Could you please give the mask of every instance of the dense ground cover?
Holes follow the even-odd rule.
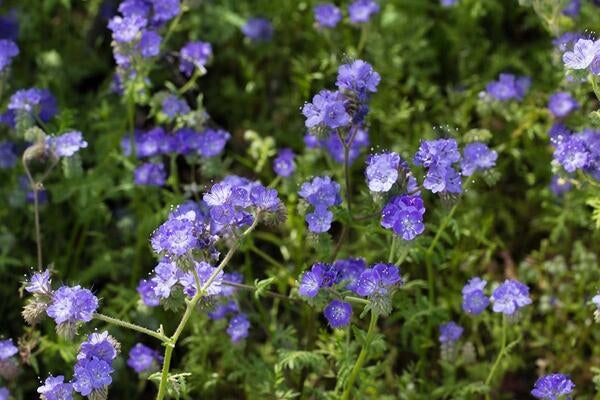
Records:
[[[309,399],[594,399],[600,389],[599,309],[600,149],[600,3],[592,0],[426,0],[284,1],[249,0],[24,0],[0,4],[0,311],[4,317],[0,335],[0,399],[140,398]]]

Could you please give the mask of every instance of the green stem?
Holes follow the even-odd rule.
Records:
[[[351,296],[345,296],[344,299],[346,301],[355,303],[359,304],[368,305],[371,303],[370,301],[362,298]]]
[[[364,24],[362,27],[359,42],[357,48],[357,56],[360,56],[366,44],[369,31],[369,24]]]
[[[150,329],[125,321],[102,314],[98,313],[93,314],[93,318],[99,320],[128,329],[136,331],[147,335],[155,338],[161,341],[165,342],[169,340],[167,336],[160,332],[154,331]]]
[[[485,385],[489,385],[493,378],[496,370],[501,360],[505,354],[506,345],[507,327],[507,318],[503,313],[502,318],[502,332],[501,347],[495,362],[492,367],[485,381]]]
[[[357,377],[365,361],[368,354],[369,349],[375,330],[376,324],[377,326],[378,315],[371,310],[371,317],[369,326],[365,340],[363,346],[346,384],[346,387],[342,395],[341,400],[350,400],[351,392]]]
[[[170,155],[170,173],[171,187],[172,185],[174,191],[177,195],[181,194],[179,181],[179,177],[177,165],[177,154],[174,153]]]
[[[187,324],[198,302],[204,295],[210,286],[227,265],[239,247],[239,242],[236,242],[229,250],[221,262],[202,287],[198,289],[195,295],[187,303],[186,309],[173,335],[164,342],[166,346],[163,363],[159,388],[156,400],[163,400],[166,393],[167,384],[172,354],[179,338]],[[251,233],[256,227],[261,215],[256,215],[252,224],[247,230],[242,233],[242,238]]]
[[[250,250],[265,260],[277,267],[285,270],[285,266],[258,248],[253,244],[250,246]]]
[[[193,74],[191,78],[178,90],[179,95],[182,95],[186,93],[195,86],[197,79],[201,76],[206,72],[205,70],[197,69],[196,69]]]

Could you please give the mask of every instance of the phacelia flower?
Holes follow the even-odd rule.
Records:
[[[267,188],[261,185],[255,185],[250,191],[250,199],[252,203],[258,210],[262,211],[275,212],[283,207],[282,203],[278,196],[277,189]]]
[[[590,154],[584,137],[580,135],[571,135],[566,137],[560,142],[556,146],[553,156],[558,162],[567,172],[572,173],[579,169],[583,169],[589,165],[590,159]]]
[[[206,285],[211,277],[218,271],[211,283],[204,291],[204,295],[209,296],[213,296],[221,294],[222,289],[223,271],[219,271],[206,262],[202,261],[200,262],[196,262],[195,269],[202,289]],[[179,280],[183,287],[184,293],[189,297],[193,297],[197,291],[197,286],[195,277],[193,272],[186,272]]]
[[[316,233],[322,233],[327,232],[331,228],[331,224],[333,221],[333,213],[324,206],[316,206],[314,211],[306,214],[305,219],[308,225],[309,231]]]
[[[89,396],[94,391],[103,389],[112,383],[112,379],[111,375],[114,370],[108,362],[97,358],[91,358],[78,361],[75,366],[73,380],[73,389],[82,396]]]
[[[346,302],[337,299],[333,299],[323,310],[324,315],[328,322],[331,327],[335,329],[342,328],[348,326],[350,322],[352,314],[352,308],[350,304]]]
[[[147,24],[146,18],[138,15],[132,15],[123,17],[116,15],[109,22],[108,27],[112,32],[112,36],[115,41],[119,43],[129,43],[137,39]]]
[[[219,227],[230,226],[240,227],[251,224],[253,220],[252,215],[244,210],[252,205],[249,194],[248,187],[244,187],[245,185],[231,180],[229,181],[223,180],[222,182],[214,184],[211,188],[210,192],[204,194],[203,198],[208,206],[212,224],[218,225]]]
[[[240,312],[239,307],[235,301],[227,301],[229,302],[219,304],[211,311],[208,313],[208,317],[213,320],[220,320],[226,318],[230,314],[236,314]]]
[[[208,128],[201,133],[198,138],[197,150],[200,155],[204,157],[213,157],[220,154],[223,150],[226,144],[229,140],[231,136],[229,133],[223,130],[217,130]]]
[[[490,150],[486,144],[479,142],[474,142],[466,145],[463,152],[463,157],[461,161],[461,171],[463,176],[470,176],[475,172],[489,169],[495,166],[497,158],[497,152],[493,150]]]
[[[15,144],[9,141],[0,141],[0,169],[4,169],[11,168],[17,163],[18,158],[16,150],[17,150]]]
[[[73,287],[63,286],[56,290],[53,295],[51,303],[47,309],[47,313],[57,324],[70,323],[75,323],[79,321],[88,322],[92,319],[94,313],[98,307],[98,299],[90,290],[82,288],[78,285]]]
[[[64,381],[64,376],[60,375],[55,377],[51,376],[47,377],[43,385],[38,387],[37,391],[40,395],[42,400],[73,400],[73,389],[72,384]]]
[[[569,114],[575,110],[579,108],[579,104],[569,93],[565,92],[556,92],[549,98],[548,107],[554,116],[560,118],[565,117]]]
[[[365,260],[361,258],[350,258],[346,259],[336,260],[333,265],[333,269],[337,272],[336,280],[345,284],[345,288],[356,292],[361,274],[366,270],[367,266]]]
[[[572,50],[576,41],[583,37],[582,33],[576,32],[566,32],[554,39],[552,43],[560,52],[564,52],[568,50]]]
[[[11,40],[5,39],[0,39],[0,72],[4,71],[11,63],[13,58],[19,54],[19,49],[15,43]]]
[[[564,15],[571,16],[575,16],[579,14],[580,13],[581,5],[581,0],[571,0],[562,11],[563,16]]]
[[[551,179],[550,185],[550,189],[555,196],[561,196],[572,188],[572,184],[571,181],[560,176],[554,175]]]
[[[491,298],[493,305],[493,311],[496,312],[502,313],[509,316],[514,314],[521,308],[532,303],[532,301],[529,296],[529,289],[525,284],[513,279],[508,279],[493,291]]]
[[[248,19],[241,29],[242,33],[253,42],[266,42],[271,40],[273,35],[274,31],[273,27],[270,21],[264,18],[255,17]]]
[[[314,264],[311,268],[311,270],[304,273],[299,286],[298,291],[301,296],[311,298],[316,296],[321,288],[330,287],[339,282],[343,277],[336,266],[319,262]]]
[[[42,272],[37,272],[32,275],[26,283],[25,290],[33,294],[33,293],[46,294],[51,293],[51,284],[50,273],[47,269]]]
[[[594,74],[600,74],[600,62],[597,61],[600,59],[600,40],[595,40],[597,41],[581,38],[577,40],[572,51],[568,51],[563,54],[563,59],[564,65],[568,68],[578,70],[590,68]]]
[[[0,387],[0,400],[10,400],[10,392],[7,388],[3,387]],[[43,398],[42,400],[44,400]]]
[[[483,292],[487,283],[486,281],[478,277],[474,277],[463,287],[462,291],[463,301],[462,306],[464,311],[472,315],[479,315],[486,309],[490,302],[488,298]]]
[[[573,391],[575,385],[568,376],[558,373],[553,373],[541,377],[537,380],[531,393],[535,398],[546,400],[558,400],[563,396],[570,395]]]
[[[244,313],[240,313],[231,318],[227,330],[226,330],[230,337],[232,342],[236,343],[248,336],[250,326],[250,322]]]
[[[383,296],[388,294],[392,288],[402,285],[399,268],[392,264],[378,263],[372,267],[363,271],[357,281],[354,290],[358,295],[366,297],[375,296]]]
[[[298,193],[303,198],[310,204],[316,207],[319,206],[323,206],[327,207],[341,205],[340,185],[327,176],[321,177],[317,176],[310,181],[303,183]]]
[[[33,88],[20,90],[14,93],[9,100],[8,109],[10,110],[24,112],[38,115],[43,122],[48,122],[57,112],[57,103],[55,98],[48,89],[44,89]]]
[[[457,4],[458,2],[458,0],[440,0],[440,3],[442,7],[451,7]]]
[[[160,24],[167,22],[175,17],[179,14],[181,8],[180,5],[180,0],[149,0],[150,3],[152,3],[154,13],[153,20],[155,23]]]
[[[365,23],[369,21],[372,15],[376,14],[380,11],[380,7],[376,1],[372,0],[356,0],[348,6],[348,10],[350,21],[353,23]]]
[[[193,222],[186,219],[167,219],[154,233],[151,239],[151,243],[153,250],[157,253],[165,253],[174,256],[182,256],[193,249],[198,246],[197,231],[197,227]]]
[[[273,169],[275,173],[279,176],[284,177],[288,177],[292,175],[296,169],[296,165],[294,161],[294,154],[292,150],[288,148],[284,148],[278,151],[277,157],[273,160]]]
[[[0,361],[6,360],[11,357],[18,353],[18,349],[14,344],[12,339],[8,339],[4,340],[0,340]]]
[[[453,168],[452,164],[460,160],[460,154],[456,140],[452,139],[437,139],[439,140],[422,141],[418,150],[413,159],[414,163],[426,167],[427,171],[423,186],[435,193],[441,192],[458,193],[462,192],[462,184],[459,173]]]
[[[87,147],[88,143],[84,140],[81,132],[77,131],[72,131],[55,137],[49,137],[47,140],[48,145],[52,148],[55,154],[60,157],[68,157],[72,156],[81,149]]]
[[[362,60],[356,60],[351,63],[341,65],[338,69],[338,74],[336,82],[336,85],[340,91],[351,91],[356,93],[360,99],[365,99],[368,93],[373,93],[377,91],[377,87],[381,79],[380,75],[374,70],[370,64]]]
[[[187,43],[180,51],[180,71],[188,77],[192,75],[195,69],[197,69],[203,73],[205,70],[205,66],[212,57],[213,53],[211,44],[206,42],[198,41]]]
[[[87,340],[81,344],[77,356],[77,360],[91,359],[95,358],[111,363],[117,356],[119,349],[119,345],[113,337],[109,335],[107,331],[99,333],[93,333],[88,336]]]
[[[146,346],[142,343],[138,343],[130,349],[127,365],[133,369],[137,373],[144,373],[151,372],[157,369],[162,360],[162,358],[159,352]]]
[[[461,326],[452,321],[450,322],[440,325],[439,329],[440,333],[439,338],[440,343],[445,344],[452,343],[458,341],[462,334],[464,330]]]
[[[150,30],[143,32],[141,36],[140,40],[137,46],[140,53],[142,57],[147,58],[155,57],[159,55],[160,51],[160,47],[162,40],[161,36],[157,32]]]
[[[150,280],[142,279],[139,283],[137,289],[138,294],[139,294],[142,301],[146,306],[151,307],[157,307],[160,303],[160,299],[155,293],[156,283]]]
[[[385,206],[382,211],[381,225],[385,228],[390,229],[405,240],[412,240],[424,232],[425,227],[423,221],[423,217],[425,210],[423,201],[419,195],[404,195],[392,198]]]
[[[338,7],[333,4],[329,3],[324,3],[314,6],[314,15],[318,26],[324,28],[333,28],[341,21],[342,17],[341,11]]]
[[[304,105],[302,109],[302,113],[306,117],[305,126],[309,129],[335,129],[346,126],[351,123],[351,118],[346,109],[344,104],[345,100],[344,96],[338,91],[322,90],[312,98],[312,102]]]
[[[184,115],[189,113],[190,109],[187,103],[184,99],[181,99],[174,95],[169,95],[163,99],[162,104],[162,112],[172,119],[179,115]]]
[[[487,84],[486,91],[490,96],[499,101],[507,101],[513,99],[522,100],[527,92],[531,84],[531,79],[527,77],[520,77],[507,73],[502,73],[497,81],[493,81]]]
[[[135,184],[139,185],[154,186],[163,186],[166,182],[166,173],[164,165],[161,163],[155,163],[150,162],[139,165],[134,171],[134,180]]]
[[[398,171],[401,160],[399,154],[392,152],[387,152],[370,156],[367,160],[367,166],[365,172],[369,189],[373,192],[386,192],[390,190],[398,178]]]

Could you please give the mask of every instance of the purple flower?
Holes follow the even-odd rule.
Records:
[[[439,329],[440,333],[439,338],[440,343],[445,344],[453,343],[459,340],[462,335],[464,329],[453,321],[440,325]]]
[[[83,289],[78,285],[73,287],[63,286],[54,292],[51,303],[45,312],[58,324],[67,323],[74,323],[79,321],[88,322],[92,319],[94,313],[98,306],[98,300],[89,289]]]
[[[367,268],[365,260],[361,258],[350,258],[346,259],[336,260],[333,265],[333,269],[337,272],[336,280],[346,283],[345,288],[356,292],[361,275]]]
[[[109,21],[108,28],[113,32],[112,36],[115,41],[119,43],[129,43],[136,39],[140,36],[142,31],[147,26],[147,19],[139,15],[124,16],[126,17],[115,16]]]
[[[304,297],[315,297],[320,289],[324,287],[330,287],[340,282],[343,277],[340,273],[340,271],[336,266],[319,262],[314,264],[311,268],[311,270],[306,272],[303,276],[298,290],[300,295]]]
[[[72,384],[64,382],[64,376],[61,375],[54,377],[51,375],[47,377],[43,385],[38,387],[37,391],[41,396],[42,400],[73,400],[73,389]],[[0,395],[0,399],[2,398]]]
[[[133,369],[137,374],[151,372],[157,369],[162,360],[162,358],[159,352],[146,346],[142,343],[138,343],[130,349],[127,365]]]
[[[206,65],[213,55],[212,46],[210,43],[199,41],[187,43],[180,51],[180,66],[179,68],[182,73],[188,77],[192,75],[195,69],[197,69],[203,73],[204,73]]]
[[[151,239],[151,243],[153,250],[157,253],[165,253],[174,256],[181,256],[185,254],[198,246],[197,231],[197,227],[193,222],[186,219],[168,219],[155,231]]]
[[[546,400],[558,400],[563,397],[572,393],[575,385],[568,376],[558,373],[553,373],[541,377],[537,380],[531,393],[535,398]]]
[[[321,177],[317,176],[311,180],[303,183],[298,193],[303,198],[310,204],[316,207],[321,206],[327,207],[340,205],[342,201],[340,195],[340,185],[328,176]]]
[[[226,330],[230,337],[232,342],[236,343],[248,336],[250,325],[250,323],[246,315],[241,313],[234,316],[230,321],[227,330]]]
[[[16,145],[12,142],[4,140],[0,142],[0,169],[4,169],[11,168],[17,163],[17,158]]]
[[[394,152],[386,152],[379,154],[369,156],[367,160],[367,166],[365,172],[367,179],[369,189],[373,192],[388,192],[392,187],[398,178],[398,170],[401,160],[399,155]]]
[[[486,144],[479,142],[474,142],[466,145],[463,152],[463,157],[461,161],[461,170],[463,176],[471,176],[474,172],[489,169],[495,166],[497,158],[497,152],[493,150],[490,150]]]
[[[316,206],[313,212],[306,214],[305,219],[308,225],[309,231],[316,233],[320,233],[327,232],[331,228],[331,224],[333,221],[333,213],[324,206]]]
[[[106,331],[99,333],[93,333],[88,336],[87,340],[82,343],[77,356],[77,360],[91,359],[96,358],[111,363],[116,357],[118,352],[115,346],[115,340]]]
[[[279,150],[277,157],[273,160],[273,169],[276,174],[283,177],[288,177],[294,173],[296,166],[294,160],[294,154],[292,150],[287,148],[284,148]]]
[[[180,0],[149,0],[150,4],[152,2],[154,14],[153,21],[158,24],[162,24],[172,19],[178,15],[180,11]]]
[[[427,189],[431,190],[434,193],[442,192],[459,193],[462,191],[460,176],[451,165],[460,160],[460,154],[456,140],[452,139],[437,139],[439,140],[422,141],[413,161],[417,165],[422,165],[428,169],[423,185]]]
[[[392,264],[378,263],[371,268],[364,270],[357,281],[354,290],[358,295],[366,297],[377,296],[383,296],[388,294],[392,288],[402,285],[399,268]]]
[[[174,95],[169,95],[163,99],[162,104],[162,112],[166,114],[170,118],[172,119],[179,115],[183,115],[189,113],[190,109],[187,103],[184,99],[180,99]]]
[[[148,58],[158,56],[160,52],[160,47],[162,39],[160,35],[154,31],[150,30],[148,31],[144,31],[138,44],[138,49],[143,58]]]
[[[250,199],[255,207],[259,210],[274,212],[283,207],[280,199],[279,199],[277,190],[271,188],[267,188],[261,185],[257,185],[251,188],[250,195]]]
[[[203,261],[199,262],[196,262],[195,269],[201,285],[200,289],[202,289],[217,270],[217,268],[213,267],[209,264]],[[197,286],[195,277],[193,272],[186,272],[179,280],[183,287],[184,293],[189,297],[193,297],[197,291]],[[203,295],[210,296],[220,295],[222,290],[223,271],[219,271],[208,287],[204,291]]]
[[[572,51],[568,51],[563,54],[563,61],[566,67],[574,70],[586,69],[594,64],[600,64],[594,61],[600,55],[600,40],[595,41],[587,39],[581,38],[577,40]],[[600,68],[592,68],[592,72],[596,74],[600,73]],[[600,67],[600,65],[596,66]]]
[[[90,359],[85,359],[77,362],[74,369],[73,388],[75,391],[83,396],[89,396],[93,391],[102,389],[112,383],[112,379],[111,374],[114,370],[108,362],[95,358]]]
[[[137,15],[143,17],[147,17],[150,12],[151,5],[145,0],[125,0],[119,5],[118,10],[122,15],[127,16]]]
[[[333,28],[341,21],[342,17],[341,11],[338,7],[333,4],[329,3],[324,3],[314,6],[314,16],[318,26],[324,28]]]
[[[11,40],[5,39],[0,39],[0,72],[5,70],[11,63],[13,58],[19,54],[19,49],[15,43]]]
[[[564,178],[557,175],[553,175],[551,181],[550,186],[551,192],[556,196],[561,196],[572,188],[572,184],[569,180]]]
[[[7,39],[16,40],[19,35],[19,24],[16,13],[13,8],[7,15],[0,15],[0,39]]]
[[[325,128],[335,129],[346,126],[351,123],[351,118],[345,108],[343,95],[337,91],[322,90],[312,98],[312,102],[304,105],[302,109],[302,113],[306,117],[305,126],[310,129]]]
[[[208,313],[209,318],[213,320],[218,320],[223,319],[229,314],[235,313],[239,313],[239,307],[235,301],[228,301],[230,302],[220,304],[215,307],[212,311]]]
[[[150,281],[153,285],[154,294],[158,299],[165,298],[169,298],[173,287],[178,283],[183,273],[179,271],[176,265],[165,258],[157,264],[157,265],[154,269],[154,275]]]
[[[48,145],[52,148],[55,154],[60,157],[68,157],[72,156],[82,148],[86,148],[88,144],[83,138],[81,132],[77,131],[72,131],[55,137],[49,137],[47,140]]]
[[[344,164],[345,152],[344,145],[337,134],[332,132],[324,139],[318,142],[320,146],[324,147],[336,163]],[[353,163],[355,159],[359,156],[362,149],[369,145],[369,141],[368,132],[364,129],[358,128],[350,145],[348,157],[349,163]],[[349,137],[345,138],[346,142],[351,139]],[[314,137],[311,134],[306,136]]]
[[[14,344],[12,339],[8,339],[4,340],[0,340],[0,361],[3,361],[13,356],[18,353],[18,349]]]
[[[44,122],[48,122],[57,112],[57,103],[55,98],[48,89],[29,88],[17,91],[11,97],[9,101],[8,108],[9,110],[18,111],[29,113],[38,114],[40,119]]]
[[[380,75],[375,71],[370,64],[362,60],[356,60],[351,63],[341,65],[338,69],[338,74],[336,82],[336,85],[340,91],[351,91],[357,93],[359,99],[364,99],[369,93],[373,93],[377,91],[377,87],[381,79]]]
[[[32,275],[30,279],[26,282],[25,290],[31,293],[47,294],[51,293],[51,284],[50,273],[48,269],[47,269],[42,272],[37,272]]]
[[[575,110],[579,108],[579,104],[569,93],[565,92],[556,92],[549,98],[548,107],[554,116],[560,118],[565,117],[569,114]]]
[[[440,0],[440,3],[442,7],[450,7],[456,5],[458,2],[458,0]]]
[[[531,300],[529,296],[529,289],[525,284],[513,279],[507,280],[495,289],[491,297],[494,312],[500,312],[506,315],[512,315],[524,306],[531,304]]]
[[[489,304],[489,299],[485,296],[483,291],[487,283],[486,281],[478,277],[474,277],[462,288],[463,301],[462,306],[464,311],[472,315],[479,315],[486,309]]]
[[[274,30],[272,25],[270,21],[264,18],[255,17],[248,19],[241,29],[242,33],[253,42],[266,42],[271,40],[273,35]]]
[[[253,185],[247,185],[245,180],[241,179],[239,183],[234,177],[228,177],[221,182],[212,186],[210,192],[204,194],[203,198],[209,209],[211,224],[211,230],[216,232],[226,226],[230,226],[241,227],[252,223],[254,217],[244,210],[252,205],[249,194],[249,188]]]
[[[163,163],[153,163],[149,162],[139,165],[134,171],[134,180],[135,184],[139,185],[158,186],[163,186],[166,182],[166,178],[167,178],[165,169]]]
[[[486,88],[487,94],[499,101],[507,101],[513,99],[522,100],[530,87],[531,79],[527,77],[518,77],[512,74],[506,73],[501,73],[497,81],[493,81],[487,84]]]
[[[137,291],[141,298],[144,304],[149,307],[157,307],[160,303],[160,299],[155,293],[156,283],[151,280],[142,279],[138,284]]]
[[[567,172],[572,173],[576,170],[585,168],[589,164],[590,156],[584,137],[577,135],[572,135],[566,137],[557,145],[553,155],[554,157]]]
[[[576,16],[580,13],[581,5],[581,0],[571,0],[562,11],[563,16],[564,15],[571,16]]]
[[[423,216],[425,212],[423,201],[419,195],[405,195],[392,198],[385,206],[382,211],[381,225],[385,228],[392,229],[394,233],[400,236],[405,240],[412,240],[416,237],[424,232],[425,227],[423,221]]]
[[[0,387],[0,400],[10,400],[10,392],[7,388],[3,387]],[[71,400],[69,399],[64,399],[67,400]]]
[[[574,43],[579,39],[583,37],[581,33],[575,32],[565,32],[557,38],[553,40],[553,44],[559,51],[564,52],[568,50],[573,48]]]
[[[380,7],[375,1],[371,0],[356,0],[348,6],[348,10],[350,21],[353,23],[365,23],[369,21],[372,15],[376,14],[380,11]]]
[[[352,314],[352,308],[350,304],[346,302],[340,300],[334,299],[324,308],[323,312],[330,326],[335,329],[342,328],[348,326],[350,322]]]
[[[213,157],[220,154],[223,150],[226,144],[229,140],[231,136],[229,133],[223,130],[216,130],[208,128],[199,135],[198,140],[198,152],[201,156],[206,157]]]

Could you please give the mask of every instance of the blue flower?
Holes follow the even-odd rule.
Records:
[[[50,272],[47,268],[45,271],[39,272],[34,273],[26,283],[25,290],[31,293],[48,294],[52,292],[51,285]]]
[[[64,382],[64,376],[60,375],[55,377],[51,376],[47,377],[43,385],[38,387],[37,391],[41,396],[42,399],[47,400],[73,400],[73,389],[72,384]],[[8,397],[5,399],[8,400]],[[0,399],[2,399],[1,395]]]
[[[372,15],[377,14],[380,10],[379,5],[373,0],[356,0],[349,5],[348,9],[350,21],[353,23],[365,23],[369,21]]]
[[[464,311],[472,315],[479,315],[486,309],[490,302],[483,292],[487,283],[486,281],[478,277],[474,277],[462,288],[463,301],[462,306]]]
[[[560,118],[566,117],[570,113],[579,108],[579,104],[569,93],[565,92],[556,92],[549,98],[548,107],[554,116]]]
[[[141,279],[137,287],[137,291],[140,296],[142,301],[146,306],[151,307],[157,307],[160,303],[160,299],[155,293],[156,283],[151,280]]]
[[[327,232],[331,228],[331,224],[333,221],[333,213],[324,206],[316,206],[313,212],[306,214],[305,219],[308,225],[309,230],[314,233],[320,233]]]
[[[0,361],[6,360],[7,359],[13,356],[18,353],[18,349],[14,344],[12,339],[7,339],[5,340],[1,340],[0,343]]]
[[[352,308],[350,304],[346,302],[340,300],[334,299],[324,308],[323,312],[329,324],[332,328],[337,329],[345,327],[349,325],[351,320],[352,312]]]
[[[398,178],[398,171],[401,160],[399,154],[392,152],[387,152],[370,156],[367,158],[367,166],[365,172],[369,189],[373,192],[388,192],[392,187]]]
[[[306,117],[305,126],[310,129],[326,128],[335,129],[349,125],[352,119],[345,108],[345,99],[339,91],[322,90],[312,98],[312,102],[304,105],[302,109],[302,113]]]
[[[142,30],[147,26],[147,19],[139,15],[130,15],[125,17],[119,16],[115,16],[109,21],[108,28],[113,32],[112,36],[115,41],[119,43],[129,43],[140,37]]]
[[[184,115],[190,112],[190,109],[187,103],[184,99],[180,99],[174,95],[169,95],[163,99],[162,104],[162,112],[172,119],[179,115]],[[190,132],[196,132],[190,129],[185,129],[185,131]]]
[[[364,297],[377,296],[383,296],[389,294],[393,288],[402,285],[399,268],[392,264],[378,263],[371,268],[364,270],[356,282],[354,291],[359,295]]]
[[[324,28],[333,28],[341,21],[342,17],[341,11],[338,7],[333,4],[329,3],[324,3],[314,6],[314,15],[318,26]]]
[[[369,93],[373,93],[377,91],[377,87],[381,79],[380,75],[375,71],[370,64],[362,60],[356,60],[351,63],[341,65],[338,70],[336,85],[341,92],[348,91],[355,92],[360,99],[365,99]]]
[[[197,150],[200,155],[204,157],[213,157],[220,154],[223,150],[226,144],[229,140],[231,136],[229,133],[223,130],[216,130],[208,128],[198,135]]]
[[[450,344],[456,342],[462,335],[464,329],[453,321],[440,325],[439,329],[440,333],[439,338],[440,343],[445,344]]]
[[[506,73],[502,73],[497,81],[492,81],[486,86],[486,90],[489,95],[499,101],[507,101],[513,99],[522,100],[527,92],[531,84],[531,79],[527,77],[518,77],[512,74]]]
[[[294,160],[294,154],[292,150],[288,148],[284,148],[279,150],[277,157],[273,160],[273,169],[275,173],[279,176],[284,177],[288,177],[292,175],[295,171],[296,167]]]
[[[92,318],[98,306],[98,300],[89,289],[83,289],[78,285],[73,287],[63,286],[54,292],[51,303],[45,312],[58,324],[67,323],[73,323],[78,321],[89,322]]]
[[[91,359],[95,358],[110,363],[116,358],[118,352],[117,343],[114,338],[109,335],[107,331],[99,333],[93,333],[88,336],[87,340],[81,344],[77,356],[77,360]]]
[[[392,198],[385,206],[382,211],[381,225],[385,228],[390,229],[405,240],[412,240],[424,232],[425,227],[423,221],[423,216],[425,212],[425,208],[422,200],[419,195],[405,195]]]
[[[10,97],[8,107],[9,110],[25,112],[31,114],[38,115],[43,122],[48,122],[57,112],[57,103],[55,98],[49,90],[45,89],[32,88],[17,91]]]
[[[143,32],[140,40],[137,47],[142,57],[147,58],[158,56],[160,52],[160,47],[162,39],[160,35],[157,32],[150,30]]]
[[[195,69],[197,69],[204,73],[206,65],[213,55],[212,46],[210,43],[199,41],[187,43],[180,51],[180,66],[179,68],[182,73],[188,77],[192,75]]]
[[[19,49],[15,43],[11,40],[5,39],[0,39],[0,72],[4,71],[11,63],[13,58],[19,54]]]
[[[298,193],[303,198],[310,204],[316,207],[319,206],[323,206],[327,207],[341,205],[340,185],[328,176],[320,177],[317,176],[310,181],[303,183]]]
[[[16,150],[17,150],[16,145],[12,142],[4,140],[6,141],[0,141],[0,169],[5,169],[14,167],[17,162],[18,158]]]
[[[463,157],[461,161],[461,171],[463,176],[471,176],[476,171],[486,170],[495,166],[497,158],[497,152],[493,150],[490,150],[486,144],[479,142],[474,142],[466,145],[463,152]]]
[[[142,343],[138,343],[132,347],[129,353],[127,364],[130,367],[137,373],[146,373],[156,370],[162,361],[162,358],[159,352],[146,346]]]
[[[73,388],[75,391],[83,396],[89,396],[94,390],[101,390],[112,383],[112,379],[111,375],[114,370],[108,362],[95,358],[90,359],[85,359],[77,362],[74,369]]]
[[[568,51],[563,54],[563,59],[564,65],[568,68],[578,70],[590,68],[594,74],[600,74],[600,40],[592,40],[580,38],[575,43],[573,51]]]
[[[161,186],[165,185],[167,176],[166,175],[165,166],[161,163],[153,163],[149,162],[139,165],[134,171],[134,180],[135,184],[139,185],[154,186]]]
[[[197,231],[197,227],[195,223],[187,219],[168,219],[156,230],[151,238],[151,243],[153,250],[157,253],[163,253],[174,256],[182,256],[198,246]]]
[[[248,336],[250,325],[250,323],[246,315],[241,313],[234,316],[230,321],[227,330],[226,330],[230,337],[232,342],[236,343]]]
[[[81,132],[77,131],[72,131],[55,137],[50,137],[47,139],[47,143],[53,150],[55,154],[59,157],[68,157],[72,156],[82,148],[86,148],[88,144],[83,138]]]
[[[525,284],[513,279],[509,279],[497,287],[493,292],[491,298],[493,305],[493,311],[505,314],[506,315],[513,315],[521,308],[532,303],[532,301],[529,296],[529,289]]]
[[[271,40],[273,35],[274,30],[272,25],[270,21],[264,18],[256,17],[248,19],[241,29],[243,34],[248,38],[254,42],[266,42]]]
[[[537,380],[531,393],[535,398],[546,400],[558,400],[564,396],[571,394],[575,386],[568,376],[558,373],[553,373],[541,377]]]

